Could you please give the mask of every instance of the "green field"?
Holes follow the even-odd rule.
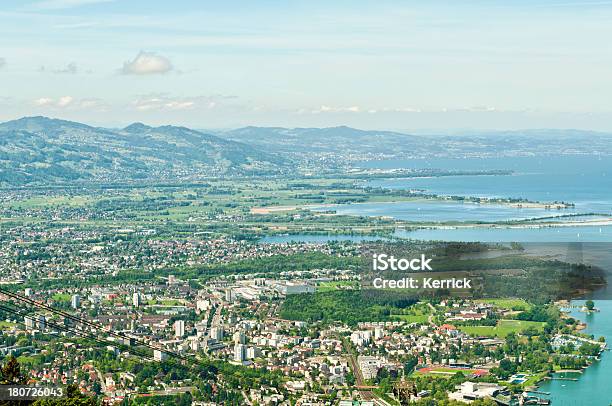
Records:
[[[317,291],[331,291],[341,289],[357,289],[360,284],[356,281],[332,281],[328,282],[323,282],[319,283],[317,287]]]
[[[501,298],[499,299],[481,299],[476,302],[492,304],[494,306],[502,309],[526,311],[530,310],[532,306],[526,301],[522,299]]]
[[[513,333],[520,334],[530,327],[534,327],[538,331],[543,331],[544,325],[547,323],[539,322],[512,320],[499,320],[496,326],[458,326],[458,329],[472,336],[481,336],[505,338],[508,334]]]
[[[435,367],[431,368],[426,368],[422,370],[417,370],[413,372],[413,375],[418,376],[430,376],[435,377],[448,378],[460,372],[465,375],[474,374],[479,372],[479,370],[475,369],[454,368],[446,367]]]
[[[63,294],[57,293],[52,296],[52,298],[53,300],[59,302],[70,302],[71,300],[71,295],[69,294]]]
[[[148,305],[169,306],[180,306],[184,305],[184,301],[179,299],[162,299],[158,300],[152,299],[153,300],[148,300],[147,303]]]
[[[425,314],[392,314],[391,317],[395,319],[400,319],[398,320],[404,321],[408,323],[426,323],[428,320],[429,315]]]
[[[0,321],[0,330],[10,329],[16,325],[17,324],[7,321]]]
[[[392,314],[391,318],[407,322],[408,323],[427,323],[431,313],[430,308],[426,305],[418,304],[407,309],[401,314]]]

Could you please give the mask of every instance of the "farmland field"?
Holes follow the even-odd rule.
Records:
[[[539,332],[543,331],[545,323],[541,322],[537,322],[516,320],[500,320],[496,326],[459,326],[458,328],[462,331],[473,336],[481,336],[505,338],[508,334],[513,333],[518,334],[533,326]]]
[[[508,298],[508,299],[501,298],[499,299],[484,299],[478,300],[478,302],[487,303],[499,308],[511,310],[517,310],[526,311],[530,309],[531,305],[526,301],[522,299],[512,299]]]

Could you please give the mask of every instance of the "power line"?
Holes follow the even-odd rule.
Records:
[[[40,309],[46,310],[64,317],[68,319],[85,325],[100,331],[106,331],[104,327],[100,324],[92,322],[64,311],[28,298],[19,294],[0,288],[0,293],[4,294],[9,297],[19,302],[22,302]],[[187,357],[170,350],[151,345],[145,342],[121,333],[115,333],[111,331],[106,333],[116,338],[132,340],[140,345],[155,351],[161,351],[200,369],[201,365],[191,357]],[[171,365],[187,368],[187,366],[180,363],[171,362],[168,359],[161,361]],[[81,330],[73,329],[63,326],[62,329],[81,335]],[[105,341],[103,345],[117,345],[117,343],[112,341]],[[126,347],[136,351],[136,347],[131,345],[121,344]],[[148,358],[148,355],[144,356],[135,354],[143,358]]]
[[[94,335],[85,331],[74,329],[46,320],[45,323],[50,326],[62,331],[75,334],[91,340],[103,346],[107,346],[111,344],[115,346],[120,346],[129,349],[130,354],[138,358],[151,362],[156,362],[156,360],[148,355],[143,355],[142,353],[138,353],[137,348],[123,344],[110,341],[105,341]],[[7,306],[0,304],[0,309],[20,317],[25,317],[23,310],[16,310]],[[177,363],[170,360],[166,360],[162,362],[170,366],[183,368],[187,371],[193,372],[191,368],[181,363]],[[27,329],[28,325],[24,322],[20,321],[15,321],[19,324],[23,326]],[[195,365],[199,367],[201,365],[197,364]]]
[[[43,309],[62,316],[71,320],[98,330],[104,331],[105,327],[101,324],[92,322],[64,311],[36,301],[16,293],[0,288],[0,292],[18,301],[26,303],[41,309]],[[159,347],[150,344],[132,337],[130,337],[122,333],[116,333],[108,330],[107,334],[113,337],[137,341],[141,345],[151,349],[163,352],[185,361],[192,361],[191,357],[186,357],[178,353]]]
[[[111,344],[124,346],[125,347],[132,348],[124,344],[117,343],[110,341],[104,341],[91,333],[84,331],[76,329],[72,329],[66,326],[61,325],[45,319],[45,324],[55,328],[61,331],[78,335],[93,340],[99,344],[107,346]],[[19,311],[4,305],[0,304],[0,310],[5,311],[20,317],[28,317],[28,316]],[[133,354],[138,357],[142,358],[146,358],[148,360],[154,360],[153,358],[146,356],[141,355],[134,352]],[[28,329],[30,327],[24,322],[18,321],[16,322],[24,326]]]

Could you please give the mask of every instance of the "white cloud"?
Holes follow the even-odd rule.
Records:
[[[35,99],[33,103],[37,106],[47,106],[52,105],[54,104],[54,100],[50,98],[42,97],[42,98]]]
[[[320,108],[312,110],[311,113],[315,114],[326,113],[332,113],[345,112],[356,113],[361,111],[361,108],[358,106],[338,107],[334,107],[325,105],[321,105]]]
[[[345,106],[346,107],[338,106],[321,105],[319,108],[311,109],[302,108],[296,111],[299,114],[312,114],[335,113],[365,113],[372,114],[395,113],[446,113],[461,112],[465,113],[500,112],[509,112],[509,110],[501,110],[493,106],[450,107],[428,108],[406,107],[383,107],[379,108],[375,107]]]
[[[70,96],[63,96],[58,99],[57,104],[58,107],[65,107],[69,105],[73,102],[74,98]]]
[[[85,109],[92,109],[105,110],[109,107],[108,106],[105,102],[97,98],[85,98],[87,99],[82,99],[77,103],[78,107]]]
[[[372,114],[381,113],[419,113],[423,112],[423,110],[418,108],[406,107],[395,108],[389,107],[383,107],[385,108],[377,109],[373,108],[368,110],[368,113]]]
[[[219,101],[227,99],[232,99],[232,97],[218,95],[216,96],[179,97],[173,97],[166,94],[154,94],[142,96],[131,103],[134,109],[141,111],[168,111],[191,110],[197,108],[212,109],[218,106]]]
[[[492,106],[472,106],[465,109],[466,110],[472,112],[494,112],[499,110]]]
[[[144,75],[151,74],[163,74],[172,70],[173,66],[170,60],[163,56],[150,52],[141,51],[135,58],[134,60],[125,62],[121,71],[124,74]]]
[[[96,98],[90,98],[76,99],[72,96],[66,95],[57,98],[41,97],[32,101],[32,104],[37,107],[53,109],[89,110],[104,111],[109,107],[103,100]]]

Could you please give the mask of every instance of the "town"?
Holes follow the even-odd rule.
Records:
[[[606,342],[580,333],[580,324],[562,313],[563,304],[535,305],[521,299],[443,299],[395,301],[381,297],[381,311],[373,315],[360,314],[360,302],[364,302],[360,272],[345,261],[358,251],[358,244],[258,244],[222,239],[187,241],[156,240],[154,231],[138,235],[146,244],[130,244],[132,255],[123,254],[120,241],[96,242],[87,251],[80,250],[78,264],[66,249],[63,257],[51,258],[20,249],[22,273],[6,274],[4,286],[19,287],[3,290],[2,354],[16,356],[30,380],[39,384],[76,384],[83,393],[101,397],[107,405],[129,401],[145,404],[152,398],[205,405],[238,400],[248,404],[363,405],[429,404],[431,399],[480,404],[546,404],[538,395],[537,384],[555,371],[583,369],[596,360],[606,348]],[[252,264],[249,270],[225,268],[223,272],[211,272],[203,282],[187,278],[191,273],[171,274],[155,273],[171,264],[190,265],[215,262],[223,266],[239,258],[249,261],[278,255],[295,256],[308,254],[330,255],[341,260],[333,267],[272,271]],[[135,266],[135,261],[151,271],[153,278],[134,281],[121,270]],[[327,310],[321,306],[346,307],[347,319],[331,310],[331,319],[317,313]],[[33,274],[41,283],[20,289]],[[61,272],[72,273],[72,283],[62,283]],[[209,371],[208,375],[189,366],[194,363]],[[5,261],[20,257],[6,250]],[[49,244],[43,250],[58,250]]]

